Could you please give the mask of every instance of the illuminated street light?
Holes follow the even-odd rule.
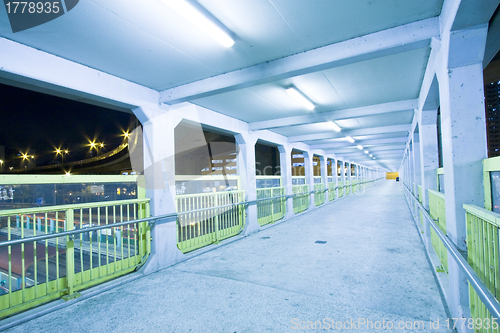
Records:
[[[96,146],[95,141],[91,141],[93,142],[90,142],[90,146],[91,148],[95,148]]]
[[[100,148],[104,148],[104,143],[100,143]]]
[[[124,134],[123,134],[125,139],[128,139],[130,137],[130,133],[127,131],[128,132],[124,132]]]
[[[27,153],[24,153],[22,154],[23,160],[27,160],[29,158]]]

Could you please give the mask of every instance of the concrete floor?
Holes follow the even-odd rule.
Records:
[[[446,313],[431,270],[399,184],[394,181],[383,181],[363,192],[330,204],[223,247],[214,250],[179,264],[13,328],[6,332],[138,332],[289,332],[306,330],[309,321],[327,323],[348,321],[344,328],[362,331],[375,331],[358,323],[368,319],[377,325],[391,321],[395,330],[401,321],[409,325],[422,320],[426,326],[418,332],[432,332],[445,331]],[[435,323],[439,318],[440,330],[430,328],[430,319]],[[318,240],[327,244],[317,244]],[[351,320],[356,324],[351,328]]]

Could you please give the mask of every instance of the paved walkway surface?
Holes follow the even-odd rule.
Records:
[[[347,330],[363,332],[384,331],[384,327],[392,331],[400,331],[405,326],[419,332],[445,332],[446,314],[438,289],[399,184],[394,181],[383,181],[365,191],[329,204],[228,245],[216,249],[176,265],[8,330],[14,332],[264,332],[326,331],[332,324]],[[327,241],[321,245],[315,241]],[[438,321],[441,329],[435,329]]]

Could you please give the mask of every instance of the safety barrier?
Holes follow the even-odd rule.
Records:
[[[329,182],[328,185],[328,195],[329,201],[332,201],[336,199],[336,193],[335,191],[336,187],[334,182]]]
[[[310,201],[309,186],[310,185],[305,184],[303,185],[296,185],[292,186],[292,191],[294,194],[298,194],[293,197],[293,209],[296,214],[304,211],[309,208]]]
[[[285,187],[275,187],[269,188],[257,189],[257,199],[270,199],[268,200],[257,201],[257,211],[258,223],[262,226],[276,221],[281,219],[285,217],[286,212],[286,208]],[[278,199],[273,199],[273,197],[282,197]]]
[[[498,257],[493,255],[498,253],[498,224],[500,215],[493,213],[471,205],[464,205],[464,209],[468,212],[467,220],[471,222],[470,227],[468,222],[468,241],[467,245],[473,253],[468,255],[468,260],[465,259],[453,243],[444,233],[436,222],[438,222],[422,205],[407,186],[402,184],[410,208],[413,208],[413,202],[417,201],[417,208],[423,213],[425,220],[424,224],[428,224],[436,234],[450,256],[455,262],[460,270],[463,272],[469,283],[469,288],[474,291],[469,293],[472,297],[471,309],[472,319],[480,319],[482,325],[485,323],[485,319],[489,319],[489,323],[492,323],[492,318],[500,318],[500,304],[495,297],[498,293],[498,271],[495,265],[498,265]],[[491,332],[491,324],[487,329],[484,327],[474,331],[481,332]],[[496,271],[492,279],[489,278],[490,270]],[[485,247],[489,249],[493,248],[493,251],[485,251]],[[489,224],[494,225],[495,228],[486,226]],[[485,229],[486,235],[490,232],[485,241]],[[485,244],[491,240],[488,246]],[[498,332],[497,328],[492,332]],[[477,328],[480,325],[473,325]],[[429,229],[424,226],[424,230]],[[471,267],[471,263],[476,267]],[[490,291],[493,287],[494,292]],[[494,220],[491,216],[495,216]],[[478,218],[482,220],[478,222]],[[481,225],[483,228],[481,232]],[[471,232],[475,234],[469,234]]]
[[[243,229],[245,217],[244,206],[235,205],[244,201],[244,191],[229,191],[227,192],[220,192],[184,195],[180,195],[176,196],[176,204],[178,216],[177,221],[177,247],[184,253],[191,251],[236,235]]]
[[[339,181],[338,184],[338,194],[339,198],[342,198],[344,196],[345,190],[344,182],[343,181]]]
[[[71,298],[77,296],[76,292],[130,272],[145,262],[150,252],[150,231],[147,222],[136,221],[149,216],[149,199],[133,199],[117,201],[18,209],[0,211],[0,272],[1,276],[0,297],[0,318],[5,317],[61,297]]]
[[[442,232],[446,235],[446,220],[445,203],[445,199],[444,194],[430,189],[428,190],[429,200],[429,214],[433,219],[437,220],[437,224]],[[447,274],[448,270],[448,255],[447,250],[443,243],[440,240],[437,234],[434,230],[431,230],[431,241],[436,254],[440,260],[443,269]]]
[[[500,215],[477,206],[467,204],[463,206],[466,212],[467,244],[468,263],[493,295],[498,299],[500,295],[499,249],[499,237]],[[471,315],[474,320],[480,317],[483,322],[485,318],[489,318],[491,323],[492,317],[485,305],[480,299],[473,287],[469,284],[469,302]],[[500,330],[493,330],[497,332]]]
[[[320,183],[321,184],[314,184],[314,189],[315,191],[314,196],[315,206],[319,206],[323,204],[325,201],[325,188],[324,184]]]

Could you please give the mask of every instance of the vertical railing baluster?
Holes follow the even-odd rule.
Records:
[[[70,296],[74,293],[75,277],[74,247],[74,236],[66,236],[66,275],[67,281],[68,295]],[[69,209],[65,211],[66,227],[66,231],[70,231],[74,230],[74,209]]]

